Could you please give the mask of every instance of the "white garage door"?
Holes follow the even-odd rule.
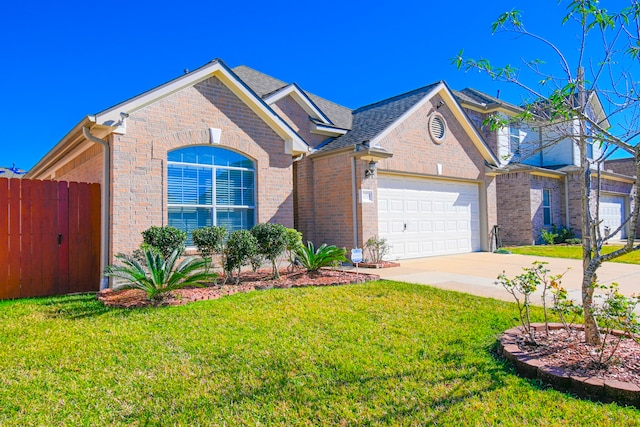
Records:
[[[389,259],[402,259],[471,252],[481,250],[479,200],[478,184],[439,180],[400,177],[379,175],[378,180],[378,199],[379,231],[380,237],[386,238],[391,245]]]
[[[621,196],[601,195],[600,202],[600,210],[599,214],[601,222],[601,233],[606,234],[605,227],[607,227],[611,233],[621,225],[625,217],[625,202],[624,197]],[[614,236],[616,238],[626,238],[625,230],[621,230],[623,231]]]

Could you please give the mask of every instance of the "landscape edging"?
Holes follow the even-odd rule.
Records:
[[[537,379],[557,390],[569,392],[588,399],[610,402],[616,402],[640,408],[640,387],[633,383],[614,380],[605,380],[593,377],[582,377],[571,375],[561,368],[557,367],[547,367],[536,357],[528,354],[519,349],[517,338],[523,335],[523,327],[515,327],[504,332],[501,337],[499,343],[498,353],[514,365],[518,373],[525,378]],[[549,330],[557,330],[565,327],[561,323],[549,323]],[[537,331],[544,331],[545,323],[534,323],[530,325]],[[574,325],[574,329],[581,329],[583,325]],[[621,330],[616,333],[622,334]]]

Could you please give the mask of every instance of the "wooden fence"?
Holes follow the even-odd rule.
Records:
[[[95,291],[99,290],[100,271],[100,184],[74,183],[0,178],[0,299],[40,296]]]

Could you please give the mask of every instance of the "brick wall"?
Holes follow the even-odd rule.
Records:
[[[214,77],[184,89],[131,114],[127,121],[127,134],[113,136],[112,239],[112,253],[132,251],[141,243],[141,232],[153,225],[167,225],[166,174],[167,151],[195,144],[209,144],[208,127],[223,129],[219,146],[237,151],[255,161],[257,181],[257,222],[277,222],[289,227],[293,226],[292,164],[291,155],[284,154],[284,141],[279,137],[220,81]]]
[[[347,248],[353,248],[353,218],[352,197],[351,152],[346,152],[317,158],[313,158],[313,179],[314,197],[315,231],[314,242],[318,245],[325,243]]]
[[[605,162],[604,169],[606,170],[610,170],[616,173],[629,176],[636,176],[637,171],[634,159],[632,158],[628,158],[626,159],[622,159],[608,160]]]
[[[314,193],[314,162],[307,157],[293,163],[294,179],[293,189],[294,205],[294,227],[303,234],[303,242],[309,241],[316,242],[315,226],[316,222],[316,214]]]
[[[54,179],[58,181],[84,182],[91,183],[102,183],[103,177],[103,152],[104,148],[98,144],[92,144],[74,157],[63,166],[56,170]]]
[[[441,100],[440,96],[435,96],[412,115],[401,123],[381,141],[382,147],[393,153],[393,157],[380,162],[378,168],[382,170],[406,172],[420,174],[438,175],[437,164],[442,164],[442,177],[452,177],[473,180],[484,180],[485,161],[471,140],[446,105],[436,110],[435,106]],[[428,127],[430,114],[437,112],[444,117],[447,125],[447,131],[443,142],[439,144],[434,143],[430,135]]]
[[[530,185],[530,175],[526,172],[514,172],[496,177],[496,191],[498,195],[497,202],[497,221],[500,228],[500,234],[503,245],[530,245],[535,240],[533,236],[531,216]]]
[[[302,138],[311,146],[315,147],[326,139],[328,138],[325,136],[310,133],[311,123],[308,113],[290,96],[286,96],[275,103],[271,105],[272,109],[292,127],[298,134]]]
[[[463,108],[463,109],[478,131],[483,137],[486,143],[496,156],[498,155],[498,143],[497,139],[498,135],[498,132],[483,124],[484,120],[488,117],[488,115],[480,112],[469,109]]]
[[[531,211],[530,216],[532,224],[531,228],[532,240],[537,243],[544,243],[541,235],[542,229],[551,230],[552,225],[566,227],[564,214],[565,210],[565,200],[564,179],[560,178],[559,179],[534,175],[530,175],[530,207]],[[544,225],[543,198],[543,189],[549,189],[551,194],[551,225]]]

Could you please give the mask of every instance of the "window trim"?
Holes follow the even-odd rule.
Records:
[[[552,194],[551,189],[547,188],[542,188],[542,201],[543,223],[544,226],[553,226],[552,198]],[[547,223],[545,220],[546,216],[544,211],[548,211],[549,222]],[[545,193],[549,194],[548,195],[547,199],[548,203],[545,206]]]
[[[196,209],[201,208],[211,209],[211,224],[217,226],[217,209],[236,209],[253,210],[253,224],[257,224],[257,199],[258,195],[257,186],[257,172],[256,161],[242,153],[226,147],[213,147],[206,145],[189,145],[167,151],[167,165],[166,169],[167,183],[167,194],[164,201],[167,207],[167,215],[170,208],[192,208]],[[211,170],[211,204],[202,204],[198,203],[194,204],[174,203],[169,203],[169,184],[168,179],[170,166],[192,167]],[[253,205],[240,205],[216,204],[217,178],[217,170],[231,170],[253,172]],[[202,163],[194,163],[168,160],[169,154],[178,151],[196,147],[201,147],[226,151],[240,155],[252,163],[252,168],[233,166],[225,166]]]
[[[508,132],[509,150],[509,154],[519,154],[521,147],[521,128],[510,123]],[[516,147],[514,150],[514,137],[517,141]],[[517,132],[518,133],[514,133],[514,131]]]

